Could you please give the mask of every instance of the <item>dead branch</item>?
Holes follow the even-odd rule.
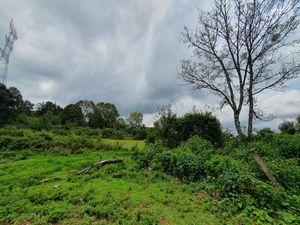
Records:
[[[42,183],[44,183],[49,182],[55,180],[61,180],[64,178],[56,177],[51,177],[53,178],[49,178],[43,179],[39,182]]]

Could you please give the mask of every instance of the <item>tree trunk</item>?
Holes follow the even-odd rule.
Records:
[[[249,105],[248,120],[248,131],[247,136],[248,140],[251,140],[253,131],[253,126],[254,110],[254,106],[253,97],[251,97],[253,96],[249,97]]]
[[[260,157],[256,151],[255,149],[251,149],[250,152],[250,153],[260,167],[263,172],[267,177],[270,181],[274,187],[283,188],[273,175],[264,162]]]
[[[248,120],[248,129],[247,136],[248,140],[251,140],[252,136],[253,128],[254,108],[253,88],[253,68],[251,64],[250,66],[250,71],[249,82],[248,97],[249,103]]]
[[[239,117],[239,113],[235,111],[234,112],[234,121],[237,133],[240,140],[243,140],[245,136],[241,128]]]

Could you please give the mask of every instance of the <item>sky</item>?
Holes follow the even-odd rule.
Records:
[[[92,100],[96,102],[111,102],[116,105],[121,115],[127,117],[132,111],[141,111],[144,115],[144,122],[147,126],[151,126],[155,117],[158,107],[168,104],[172,104],[172,108],[179,116],[194,109],[201,111],[212,111],[222,122],[224,129],[233,130],[233,120],[231,110],[225,107],[222,111],[218,109],[218,99],[206,90],[193,91],[178,78],[181,60],[190,57],[191,53],[181,41],[181,33],[185,24],[193,29],[197,22],[198,10],[209,10],[212,4],[210,0],[112,0],[50,0],[29,0],[25,1],[13,0],[0,0],[0,46],[3,46],[4,36],[9,30],[9,22],[12,17],[18,34],[18,39],[15,43],[13,52],[10,58],[7,86],[17,87],[21,92],[24,98],[36,103],[49,100],[63,106],[84,99]],[[274,120],[267,122],[255,121],[255,128],[260,129],[266,127],[276,129],[283,120],[293,120],[300,112],[300,83],[299,79],[287,83],[287,89],[283,92],[277,92],[269,91],[261,95],[258,102],[265,112],[274,116]],[[241,118],[243,123],[247,120],[245,112]]]

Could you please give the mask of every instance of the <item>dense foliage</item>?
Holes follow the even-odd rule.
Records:
[[[148,224],[161,224],[159,212],[150,213],[149,209],[145,209],[146,216],[134,210],[135,204],[132,198],[128,196],[128,202],[124,205],[124,199],[116,197],[120,194],[120,188],[124,184],[135,187],[139,190],[144,188],[137,187],[130,183],[132,178],[144,185],[146,177],[151,178],[150,182],[163,182],[167,175],[178,178],[177,184],[166,184],[170,193],[164,200],[156,198],[150,204],[161,204],[165,207],[171,207],[173,201],[175,207],[189,207],[188,212],[182,211],[183,219],[175,219],[180,225],[198,218],[199,210],[189,199],[200,193],[210,194],[208,200],[201,203],[209,215],[219,215],[223,222],[230,220],[234,224],[250,224],[254,223],[263,224],[299,224],[299,204],[300,168],[299,164],[300,138],[299,134],[292,135],[284,134],[269,134],[265,136],[257,135],[256,140],[250,143],[241,143],[233,138],[227,137],[225,147],[217,148],[209,141],[198,136],[194,136],[183,142],[176,148],[170,149],[159,144],[151,144],[145,148],[142,141],[102,139],[117,135],[115,128],[95,129],[84,127],[70,128],[55,126],[50,129],[41,131],[19,128],[12,126],[0,129],[0,167],[4,172],[0,174],[1,190],[0,206],[1,222],[8,223],[27,220],[38,224],[66,221],[65,224],[72,224],[75,214],[83,221],[101,221],[105,224],[122,223],[133,223]],[[78,171],[89,165],[87,161],[79,161],[87,154],[91,154],[88,160],[94,162],[100,159],[104,159],[116,150],[118,154],[113,157],[127,157],[131,163],[129,168],[128,161],[123,166],[108,166],[103,170],[93,172],[77,177],[72,170]],[[278,181],[283,188],[274,188],[249,153],[254,147]],[[117,182],[115,193],[101,192],[101,198],[97,198],[100,189],[96,191],[91,191],[85,182],[101,182],[101,185],[113,185]],[[53,176],[69,176],[68,180],[42,184],[38,181]],[[189,191],[180,193],[180,203],[174,201],[176,187],[184,187]],[[36,167],[40,162],[41,168],[30,172],[26,175],[17,171],[29,170]],[[7,171],[11,171],[17,164],[21,168],[15,167],[14,178],[9,178]],[[78,214],[71,213],[73,207],[79,207]],[[126,212],[127,217],[117,214],[118,210]],[[217,224],[223,223],[213,219],[208,223]],[[57,182],[63,188],[52,189]],[[27,205],[26,210],[20,208],[19,204]],[[91,192],[91,196],[86,199],[86,192]],[[42,210],[46,210],[43,216],[39,216]],[[59,157],[65,158],[57,164]],[[165,189],[155,189],[155,193]],[[164,217],[170,219],[168,212]],[[21,196],[20,188],[25,191]],[[49,165],[42,169],[43,164]],[[138,193],[144,196],[148,193]],[[34,165],[28,164],[32,160]],[[154,190],[152,185],[150,193]],[[107,194],[109,200],[105,201]],[[70,166],[69,161],[73,160]]]
[[[211,141],[212,144],[217,147],[221,147],[223,144],[223,140],[222,129],[220,121],[214,116],[209,112],[197,112],[187,113],[180,117],[173,113],[170,106],[165,106],[160,109],[159,113],[160,117],[154,124],[154,128],[155,136],[162,141],[164,145],[170,148],[176,147],[183,141],[185,141],[192,136],[197,135],[207,140]]]
[[[258,131],[251,142],[242,142],[232,135],[223,132],[219,120],[209,112],[194,112],[179,116],[172,112],[169,106],[164,107],[159,111],[160,116],[151,129],[142,125],[142,112],[133,112],[127,119],[120,116],[114,104],[84,100],[62,107],[49,101],[40,103],[33,110],[33,104],[23,100],[22,96],[16,88],[6,88],[3,84],[0,88],[0,115],[1,119],[0,138],[0,183],[0,224],[26,223],[43,224],[57,223],[74,224],[77,217],[83,224],[97,223],[102,224],[164,224],[164,220],[177,224],[190,224],[196,221],[203,221],[202,214],[210,218],[204,224],[219,224],[228,222],[234,224],[300,224],[300,168],[299,164],[300,150],[299,117],[293,122],[283,122],[280,135],[267,128]],[[111,165],[100,171],[94,170],[87,174],[79,175],[75,173],[96,161],[95,156],[101,159],[105,156],[127,158],[123,165]],[[274,187],[250,153],[254,148],[281,186]],[[55,183],[41,184],[40,180],[48,178],[50,173],[53,177],[64,176],[60,183],[64,187],[53,190]],[[144,208],[145,199],[137,200],[130,195],[133,188],[141,196],[147,196],[151,201],[145,201],[150,205]],[[104,193],[95,188],[101,182],[101,187],[110,184]],[[198,195],[206,195],[205,200],[199,201]],[[129,189],[124,191],[119,188],[125,185]],[[115,193],[111,194],[110,188],[116,188]],[[204,207],[199,215],[199,204]],[[161,216],[166,207],[173,212],[167,211]],[[155,187],[155,182],[161,184],[160,188]],[[150,188],[144,192],[145,184]],[[162,193],[155,197],[152,193]],[[87,181],[95,184],[90,187]],[[39,170],[33,169],[40,164]],[[59,157],[65,157],[58,162]],[[29,172],[24,175],[23,170]],[[153,205],[158,208],[152,210]]]
[[[292,135],[296,133],[300,133],[300,115],[298,115],[296,119],[294,120],[296,121],[285,121],[280,124],[279,127],[278,127],[281,132],[281,133],[292,134]]]
[[[198,187],[212,191],[213,190],[220,200],[220,209],[230,215],[237,213],[244,214],[256,219],[262,223],[297,224],[300,220],[299,216],[300,210],[299,206],[300,200],[300,168],[299,163],[300,139],[300,135],[280,135],[276,134],[250,143],[240,143],[233,140],[227,144],[232,148],[230,152],[226,152],[226,146],[223,150],[217,149],[208,141],[195,136],[175,149],[169,150],[156,145],[150,145],[147,150],[135,154],[135,159],[138,160],[140,167],[150,168],[157,171],[161,171],[176,177],[184,181],[200,182]],[[252,149],[256,149],[258,153],[273,173],[275,177],[283,187],[282,189],[273,187],[265,175],[248,152]],[[225,207],[221,204],[227,204],[228,208]]]

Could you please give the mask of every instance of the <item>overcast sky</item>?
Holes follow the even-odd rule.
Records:
[[[180,41],[180,34],[185,24],[193,28],[197,21],[197,8],[206,10],[210,9],[211,1],[207,0],[71,0],[29,0],[25,1],[15,0],[0,0],[0,38],[2,47],[5,33],[9,31],[9,21],[12,16],[19,38],[15,44],[10,60],[7,85],[17,87],[25,98],[35,103],[48,100],[55,102],[62,106],[83,99],[88,99],[97,102],[111,102],[116,105],[121,115],[126,116],[133,111],[140,111],[144,113],[144,124],[151,125],[153,121],[153,117],[158,107],[169,103],[173,103],[173,108],[179,115],[192,110],[193,106],[200,110],[213,110],[222,122],[225,128],[232,129],[232,114],[227,107],[222,112],[216,108],[217,104],[215,97],[204,91],[193,92],[186,87],[182,85],[182,81],[177,78],[181,59],[189,57],[191,53]],[[262,95],[259,102],[263,109],[277,117],[272,122],[255,122],[255,128],[270,127],[274,129],[284,120],[290,120],[300,113],[300,84],[299,79],[287,84],[286,92],[269,92]]]

